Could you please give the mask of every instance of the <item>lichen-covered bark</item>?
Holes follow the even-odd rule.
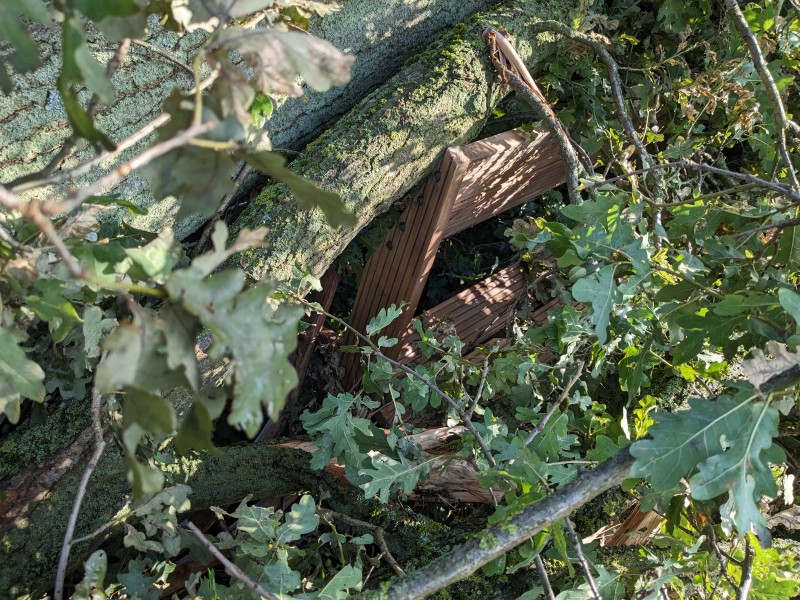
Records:
[[[491,4],[493,0],[347,0],[340,11],[321,19],[312,19],[311,32],[328,40],[336,46],[357,55],[352,81],[347,85],[321,94],[308,89],[305,97],[287,100],[277,110],[267,125],[276,147],[297,150],[358,101],[368,91],[396,72],[405,60],[427,44],[440,29],[462,20],[475,11]],[[55,84],[60,67],[60,37],[58,31],[37,26],[34,31],[44,65],[33,73],[15,76],[15,88],[9,96],[0,96],[0,181],[6,182],[44,167],[71,132]],[[97,125],[116,142],[128,137],[159,114],[162,100],[177,86],[188,88],[192,82],[191,74],[173,63],[143,47],[133,46],[124,64],[113,78],[118,100],[112,107],[101,106],[97,115]],[[149,215],[134,219],[135,226],[157,231],[171,223],[177,208],[174,198],[154,203],[147,183],[134,173],[116,189],[123,197],[149,209]],[[151,20],[153,32],[148,42],[171,53],[184,62],[191,62],[192,51],[203,41],[203,32],[182,36],[162,30]],[[90,41],[96,57],[103,62],[112,57],[115,47],[97,34]],[[199,223],[196,217],[180,224],[179,234],[186,234]],[[91,156],[93,151],[85,146],[66,166]],[[123,154],[122,159],[130,158],[151,140],[146,140]],[[77,179],[74,184],[83,185],[97,177],[97,172]],[[55,191],[47,188],[30,195],[41,196]],[[80,95],[86,102],[90,94],[85,91]],[[115,216],[122,217],[126,211],[119,211]]]
[[[385,210],[418,180],[433,168],[447,146],[464,142],[475,136],[501,95],[501,89],[480,33],[485,26],[492,25],[508,30],[514,38],[521,57],[533,66],[545,58],[552,49],[545,43],[546,37],[532,34],[530,24],[543,19],[567,21],[578,5],[575,0],[514,0],[497,5],[490,13],[478,15],[466,24],[458,25],[432,44],[391,79],[375,90],[302,152],[291,165],[294,170],[325,188],[339,193],[358,218],[353,229],[334,229],[328,225],[320,210],[299,212],[288,190],[280,184],[267,187],[237,221],[235,228],[270,226],[269,247],[245,253],[239,261],[255,279],[267,275],[286,281],[291,277],[293,264],[300,263],[319,276],[356,234],[376,216]]]
[[[71,459],[69,471],[55,478],[52,473],[61,467],[50,463],[20,478],[4,481],[0,489],[0,576],[0,596],[12,598],[41,595],[52,583],[68,519],[85,461],[73,459],[91,451],[92,438],[90,434],[77,436],[76,446],[59,455],[61,460]],[[236,503],[249,494],[258,498],[281,496],[307,492],[317,495],[322,486],[339,491],[332,507],[343,510],[351,495],[347,488],[330,475],[310,470],[308,453],[256,445],[225,448],[219,457],[204,455],[182,459],[166,468],[169,484],[184,483],[192,488],[191,500],[193,510]],[[76,531],[77,536],[85,535],[111,519],[129,500],[130,492],[125,461],[115,449],[109,446],[92,476],[82,507]],[[91,549],[91,541],[74,547],[71,557],[73,565],[79,564]],[[47,484],[42,491],[35,489],[43,483]]]

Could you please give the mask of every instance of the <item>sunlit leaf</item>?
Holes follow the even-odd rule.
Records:
[[[36,363],[28,359],[25,353],[18,345],[16,336],[10,331],[0,326],[0,415],[5,414],[11,423],[17,423],[20,416],[20,402],[24,397],[40,402],[44,399],[45,390],[43,382],[45,375],[41,367]]]

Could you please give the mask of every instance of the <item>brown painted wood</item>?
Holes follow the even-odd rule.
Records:
[[[502,133],[461,147],[469,162],[469,166],[455,202],[450,221],[445,231],[445,238],[450,236],[537,196],[565,182],[566,172],[555,138],[550,132],[537,127],[531,134],[518,129]]]
[[[363,333],[368,323],[382,308],[406,302],[403,314],[381,334],[396,338],[407,330],[414,314],[449,219],[454,201],[460,187],[468,161],[459,147],[452,147],[446,151],[439,168],[429,176],[422,190],[408,205],[397,224],[390,230],[383,244],[367,263],[349,320],[350,326]],[[360,375],[360,355],[347,354],[341,358],[345,371],[343,387],[351,390]],[[355,336],[349,333],[345,336],[344,345],[358,344]],[[397,347],[386,352],[394,357],[400,351]]]
[[[486,340],[505,327],[513,317],[515,305],[524,292],[526,284],[523,266],[516,264],[497,272],[497,273],[441,303],[423,315],[423,327],[440,327],[459,336],[465,343],[468,349]],[[409,327],[401,343],[401,352],[398,359],[405,364],[420,360],[423,357],[415,345],[419,340],[419,335]]]
[[[366,266],[349,320],[351,326],[363,333],[367,324],[382,308],[406,302],[403,314],[381,334],[398,338],[400,343],[385,352],[408,363],[420,356],[409,347],[417,338],[410,326],[441,240],[537,196],[563,183],[566,171],[554,136],[541,127],[530,133],[517,129],[462,146],[448,148],[438,170],[428,178],[422,192],[411,201],[401,217]],[[504,327],[512,317],[515,303],[525,285],[521,267],[503,271],[443,303],[434,310],[452,320],[458,335],[470,345],[482,342]],[[341,357],[345,372],[343,386],[346,390],[354,388],[360,375],[361,356],[349,352]],[[348,332],[343,342],[345,346],[358,344],[356,337]],[[511,276],[508,281],[502,282],[498,277]]]

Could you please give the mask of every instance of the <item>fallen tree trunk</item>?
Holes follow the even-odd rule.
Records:
[[[298,150],[377,85],[396,72],[407,58],[426,46],[440,29],[461,21],[476,11],[491,5],[494,0],[387,0],[377,3],[370,0],[345,0],[341,10],[325,17],[311,19],[310,32],[357,56],[350,83],[323,93],[307,90],[305,97],[279,100],[280,105],[266,125],[275,147]],[[0,179],[4,183],[42,169],[58,151],[71,132],[56,87],[60,64],[61,43],[59,30],[36,25],[31,29],[41,53],[42,67],[28,74],[14,76],[15,87],[11,94],[0,96]],[[173,62],[145,47],[134,45],[112,79],[117,91],[117,101],[110,107],[101,106],[97,114],[98,127],[119,143],[160,114],[162,101],[177,85],[187,89],[192,85],[192,74]],[[172,223],[176,207],[174,198],[154,203],[145,179],[133,173],[115,189],[122,197],[150,210],[148,215],[134,219],[134,226],[157,231]],[[181,36],[154,26],[147,41],[157,49],[165,50],[179,61],[191,64],[194,51],[203,42],[206,34],[200,31]],[[95,32],[88,43],[99,60],[106,61],[113,55],[115,46]],[[69,185],[85,186],[99,177],[102,171],[96,170],[58,188],[48,188],[30,192],[34,198],[62,191]],[[120,155],[119,161],[128,160],[152,141],[152,135]],[[84,143],[75,157],[65,162],[67,168],[94,155]],[[181,224],[178,234],[186,234],[201,222],[195,217]],[[122,218],[128,211],[120,210],[115,218]],[[86,102],[90,94],[84,91],[81,96]]]
[[[467,23],[457,26],[430,46],[394,77],[375,90],[300,154],[291,164],[294,170],[329,190],[339,193],[357,218],[357,225],[350,229],[337,229],[330,226],[319,209],[299,212],[288,189],[282,185],[269,185],[237,220],[234,229],[269,226],[269,248],[248,251],[238,260],[255,279],[268,275],[284,281],[290,280],[295,263],[306,266],[318,277],[364,226],[388,208],[414,184],[433,169],[446,147],[475,138],[504,90],[495,73],[481,34],[485,26],[494,25],[510,32],[523,59],[530,64],[541,63],[552,50],[545,42],[547,36],[533,34],[532,24],[545,18],[568,22],[578,3],[573,0],[543,2],[539,0],[512,0],[497,5],[491,12],[477,15]]]
[[[93,445],[93,434],[88,427],[65,449],[42,464],[3,481],[0,487],[0,589],[8,590],[9,597],[43,594],[51,585],[78,483]],[[381,512],[378,501],[364,502],[360,491],[345,481],[343,468],[333,462],[323,473],[309,467],[310,454],[317,449],[311,442],[288,442],[276,446],[256,445],[225,447],[219,457],[204,454],[178,459],[176,463],[164,467],[169,485],[185,484],[193,488],[190,497],[193,510],[236,503],[248,495],[265,498],[293,495],[307,491],[318,497],[322,488],[332,491],[326,506],[354,517],[370,520],[370,516]],[[125,459],[109,447],[92,476],[82,507],[76,531],[78,537],[93,531],[113,518],[129,503],[130,493]],[[444,455],[411,497],[435,501],[445,499],[450,502],[490,502],[493,494],[480,485],[474,468],[466,460]],[[422,433],[414,439],[426,450],[432,450],[464,430],[459,427],[447,427]],[[77,567],[102,538],[73,546],[70,567]],[[498,488],[494,498],[502,497]]]

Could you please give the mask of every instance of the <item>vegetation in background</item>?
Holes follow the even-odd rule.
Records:
[[[19,422],[41,420],[49,407],[83,402],[97,442],[87,478],[112,439],[124,452],[135,501],[110,527],[124,521],[125,564],[110,566],[104,548],[88,556],[72,598],[150,598],[171,576],[182,553],[215,558],[226,570],[205,569],[186,574],[178,597],[344,598],[359,593],[411,599],[439,591],[479,570],[499,590],[506,579],[535,566],[538,583],[519,598],[793,597],[800,593],[794,479],[797,473],[797,386],[800,381],[800,195],[797,122],[800,60],[800,7],[793,0],[738,4],[733,0],[586,3],[584,16],[569,24],[542,22],[539,27],[561,41],[561,56],[534,73],[543,97],[579,150],[571,203],[548,202],[534,217],[518,219],[504,232],[537,277],[538,298],[561,300],[544,325],[516,319],[510,348],[486,347],[476,364],[457,337],[416,324],[427,363],[406,368],[384,354],[399,342],[380,333],[399,315],[398,307],[383,308],[349,351],[361,352],[368,363],[362,390],[330,394],[299,417],[315,448],[310,465],[320,470],[337,461],[358,497],[393,504],[442,466],[439,455],[423,450],[414,435],[443,424],[464,426],[450,455],[473,463],[481,487],[502,493],[480,532],[444,557],[428,556],[414,573],[395,562],[381,528],[324,508],[325,492],[314,488],[280,512],[243,498],[237,509],[214,508],[223,530],[210,538],[180,519],[192,506],[187,486],[164,487],[163,466],[180,454],[215,450],[210,437],[219,418],[253,438],[266,413],[276,419],[297,379],[289,360],[303,310],[325,311],[303,298],[318,282],[300,272],[293,287],[251,281],[225,264],[233,253],[262,244],[264,231],[246,231],[230,243],[223,222],[213,228],[211,249],[190,259],[166,230],[157,235],[124,226],[96,226],[97,207],[110,203],[140,209],[107,192],[131,170],[141,170],[158,197],[177,195],[182,212],[213,216],[232,184],[229,174],[240,160],[290,186],[302,207],[319,206],[334,225],[354,222],[337,197],[292,174],[258,127],[270,116],[272,94],[302,95],[297,76],[316,90],[347,82],[353,58],[299,31],[311,13],[325,14],[332,5],[308,0],[80,1],[0,0],[0,35],[6,43],[0,88],[10,90],[13,72],[30,72],[39,64],[33,27],[61,30],[63,65],[57,86],[74,133],[49,170],[0,185],[0,412],[6,434]],[[96,107],[115,101],[109,75],[151,19],[179,32],[203,27],[210,33],[194,60],[195,87],[166,97],[153,144],[131,161],[64,197],[29,201],[23,192],[100,165],[123,145],[93,125]],[[570,518],[580,506],[621,482],[624,493],[665,518],[650,547],[640,548],[635,564],[615,561],[594,543],[582,544]],[[202,330],[211,336],[210,355],[228,362],[221,386],[204,385],[194,344]],[[85,483],[76,496],[55,582],[55,597],[62,598],[70,548],[87,533],[74,531]],[[86,48],[89,24],[117,45],[115,58],[105,67]],[[80,138],[95,146],[98,157],[65,173],[55,170]],[[193,402],[179,414],[164,395],[176,388],[188,390]],[[691,395],[681,406],[670,405],[666,389],[676,379]],[[393,405],[387,430],[368,418],[380,407],[377,397]],[[362,531],[342,534],[336,523]]]

